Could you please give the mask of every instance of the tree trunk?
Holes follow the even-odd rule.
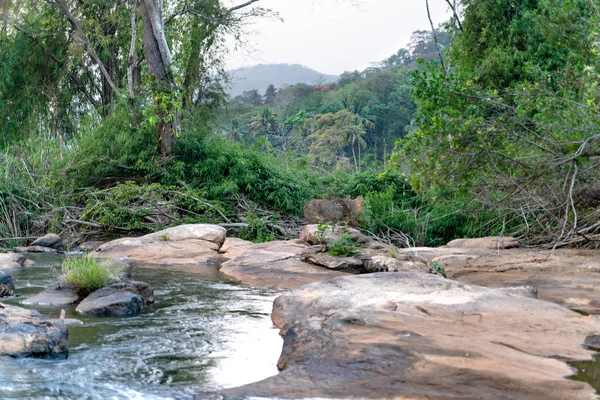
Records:
[[[172,70],[172,58],[164,32],[164,25],[161,15],[160,4],[158,0],[141,0],[139,9],[142,19],[144,35],[144,51],[149,73],[155,78],[156,82],[155,92],[163,94],[160,98],[155,97],[155,103],[157,110],[157,129],[160,145],[160,152],[164,157],[169,153],[173,140],[177,133],[179,119],[176,110],[172,106],[175,102],[174,80]],[[168,104],[158,104],[167,98]]]

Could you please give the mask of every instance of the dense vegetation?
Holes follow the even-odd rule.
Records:
[[[158,20],[149,17],[161,2],[154,0],[115,1],[97,0],[74,4],[65,0],[7,2],[0,38],[0,199],[0,238],[6,246],[48,230],[61,233],[73,243],[89,238],[141,233],[184,222],[210,222],[240,228],[239,235],[261,241],[292,234],[307,200],[334,196],[365,197],[364,230],[398,243],[437,245],[456,237],[494,234],[517,235],[533,243],[598,244],[600,195],[599,41],[600,11],[594,0],[520,0],[514,1],[462,0],[453,18],[435,31],[416,31],[407,47],[364,71],[345,72],[337,83],[266,88],[266,92],[250,90],[229,100],[225,93],[227,75],[223,69],[226,34],[238,36],[245,22],[270,13],[251,4],[243,8],[226,8],[217,0],[189,3],[175,0],[165,5]]]

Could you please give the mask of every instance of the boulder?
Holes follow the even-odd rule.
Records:
[[[54,248],[53,248],[38,246],[29,246],[25,247],[16,247],[12,249],[14,252],[19,253],[57,253],[60,251]]]
[[[358,274],[364,272],[363,260],[351,257],[335,257],[325,253],[317,253],[308,256],[306,260],[308,263],[333,270],[334,270]]]
[[[250,286],[274,288],[294,288],[308,283],[330,279],[344,274],[342,272],[329,270],[324,268],[312,265],[302,261],[307,250],[307,246],[298,241],[276,241],[231,248],[222,255],[229,260],[221,264],[219,271],[221,275],[241,282]]]
[[[58,234],[49,233],[35,240],[30,246],[35,246],[58,249],[62,249],[62,240]]]
[[[492,250],[518,248],[521,246],[518,240],[513,237],[482,237],[484,238],[464,239],[456,239],[449,242],[445,247],[454,248],[488,249]]]
[[[210,259],[220,257],[218,252],[225,239],[225,229],[215,225],[197,224],[195,225],[184,225],[168,229],[148,235],[136,238],[124,238],[105,243],[91,253],[92,257],[114,259],[125,256],[130,258],[136,266],[142,267],[147,266],[182,265],[191,264],[195,265],[204,264]]]
[[[319,225],[304,225],[300,235],[300,240],[304,243],[310,245],[315,245],[334,242],[335,241],[339,241],[342,235],[349,235],[352,240],[357,243],[363,245],[370,244],[371,240],[357,229],[344,227],[329,227],[323,231],[319,231]]]
[[[0,270],[9,269],[20,269],[25,261],[25,257],[21,254],[15,253],[7,253],[5,254],[0,254]]]
[[[277,298],[274,304],[272,318],[284,337],[283,349],[278,364],[280,374],[246,386],[224,390],[222,394],[227,398],[263,397],[290,398],[350,398],[513,399],[596,399],[596,394],[588,384],[567,379],[573,372],[566,360],[591,360],[594,354],[583,345],[600,332],[600,319],[580,315],[556,304],[444,279],[431,274],[400,272],[349,276],[307,285],[288,292]]]
[[[15,287],[14,286],[12,277],[5,272],[1,270],[0,271],[0,297],[3,297],[12,296],[14,292]]]
[[[77,306],[76,311],[81,314],[111,316],[133,316],[139,314],[143,308],[149,304],[154,302],[154,294],[153,290],[148,284],[143,282],[128,281],[114,284],[98,290],[92,293],[87,297]]]
[[[321,221],[328,223],[335,223],[344,222],[357,227],[361,222],[363,211],[363,199],[359,198],[354,200],[346,199],[334,199],[330,200],[316,199],[307,203],[304,209],[304,216],[309,224],[317,224]]]
[[[67,327],[64,321],[46,319],[38,312],[0,303],[0,355],[15,357],[32,357],[52,359],[66,359],[68,355],[67,339],[68,335]]]
[[[56,307],[67,306],[75,304],[81,300],[78,294],[77,288],[64,284],[62,285],[51,285],[45,288],[43,292],[39,293],[24,300],[22,304],[40,306]]]

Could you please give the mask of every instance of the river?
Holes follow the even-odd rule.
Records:
[[[202,273],[190,273],[161,269],[134,269],[134,279],[150,283],[155,289],[156,303],[137,317],[119,318],[80,316],[71,309],[67,310],[67,318],[75,318],[84,324],[69,326],[69,356],[67,360],[16,359],[5,357],[0,358],[0,399],[11,399],[190,399],[199,392],[211,391],[258,381],[277,373],[276,363],[283,343],[269,318],[276,292],[247,288],[219,279],[214,267],[202,266]],[[61,258],[56,256],[36,256],[37,265],[12,273],[18,296],[5,302],[21,306],[24,299],[39,292],[56,277]],[[34,307],[47,316],[57,318],[61,309]]]

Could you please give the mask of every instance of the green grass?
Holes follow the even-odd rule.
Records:
[[[117,270],[113,264],[109,262],[92,258],[88,254],[81,257],[69,257],[64,260],[62,264],[62,273],[64,279],[67,283],[76,287],[82,292],[90,293],[117,281]]]

